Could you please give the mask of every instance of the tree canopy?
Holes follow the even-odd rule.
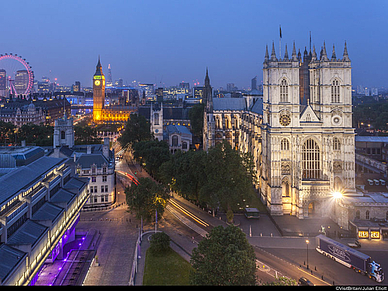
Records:
[[[153,136],[150,130],[150,124],[145,117],[136,113],[131,113],[129,118],[125,126],[125,128],[122,134],[118,139],[118,141],[122,148],[127,148],[138,142],[143,141],[151,140]]]
[[[225,228],[222,226],[217,226],[199,243],[197,248],[193,249],[190,261],[194,270],[190,275],[190,284],[195,285],[229,286],[232,285],[236,286],[245,285],[255,285],[257,280],[256,275],[256,265],[255,256],[253,248],[249,243],[244,233],[237,226],[229,226]]]
[[[250,161],[250,156],[247,154],[242,154],[238,151],[232,148],[229,143],[225,141],[210,149],[209,149],[205,168],[206,176],[206,181],[200,192],[200,199],[207,202],[212,208],[219,206],[225,211],[238,211],[244,205],[244,201],[251,200],[254,191],[252,186],[254,174],[253,165]]]
[[[168,192],[162,184],[158,184],[149,178],[139,178],[138,184],[131,183],[131,186],[125,189],[126,201],[131,211],[135,212],[136,216],[138,219],[142,218],[146,221],[154,221],[156,210],[158,219],[162,217],[166,205],[169,198]]]

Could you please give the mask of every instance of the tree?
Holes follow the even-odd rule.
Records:
[[[132,146],[133,151],[133,155],[136,160],[142,164],[145,163],[145,167],[150,174],[155,178],[159,179],[159,167],[165,162],[169,160],[171,155],[168,144],[164,141],[154,140],[148,140],[144,141],[140,141],[136,143]]]
[[[203,127],[204,109],[205,105],[202,103],[198,104],[196,104],[190,109],[188,114],[190,120],[192,133],[197,136],[201,137],[202,135]]]
[[[154,137],[150,130],[150,124],[145,117],[136,113],[131,113],[129,118],[125,126],[125,128],[122,134],[118,139],[119,142],[122,148],[127,148],[128,146],[132,146],[136,143],[140,141],[145,141],[150,140]]]
[[[24,140],[25,140],[27,144],[31,144],[33,143],[39,146],[52,146],[53,144],[53,126],[39,125],[29,123],[21,126],[18,130],[17,135],[17,139],[19,143]]]
[[[200,191],[200,200],[204,201],[213,208],[220,207],[226,212],[241,210],[246,201],[250,201],[254,195],[253,184],[254,173],[253,164],[249,160],[248,156],[240,153],[239,151],[232,149],[231,145],[226,140],[209,150],[205,167],[206,181]],[[229,216],[233,218],[233,215]]]
[[[214,286],[239,285],[255,285],[257,279],[255,274],[256,270],[255,254],[253,248],[249,243],[244,233],[238,227],[232,226],[225,227],[221,226],[217,226],[199,243],[197,248],[193,249],[190,262],[195,270],[190,275],[190,281],[192,285],[210,285]]]
[[[199,196],[200,190],[206,180],[204,168],[205,169],[207,154],[205,151],[194,151],[182,152],[178,151],[166,162],[162,164],[159,170],[161,179],[165,186],[169,185],[171,189],[177,192],[186,199],[190,200],[194,200],[199,203]]]
[[[142,218],[148,221],[152,221],[155,217],[156,210],[158,219],[162,217],[166,205],[169,198],[167,190],[160,184],[158,184],[149,178],[140,178],[137,185],[133,183],[130,187],[125,188],[126,201],[131,211],[135,212],[138,219]]]
[[[15,137],[14,133],[16,128],[16,126],[9,122],[0,121],[0,144],[5,144],[14,143],[15,141]]]
[[[97,137],[97,129],[86,125],[77,125],[75,126],[74,127],[74,137],[75,141],[74,141],[76,145],[93,144],[101,144],[102,140],[102,139]]]

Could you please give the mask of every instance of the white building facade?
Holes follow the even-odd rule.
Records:
[[[294,44],[292,55],[289,60],[287,50],[283,59],[277,59],[273,45],[270,58],[267,49],[263,69],[263,102],[262,161],[261,192],[262,198],[273,215],[291,214],[303,218],[313,215],[325,216],[335,190],[348,194],[355,193],[355,133],[352,127],[351,70],[351,65],[345,44],[343,59],[336,59],[334,47],[331,59],[327,57],[326,49],[324,43],[319,60],[315,51],[309,53],[305,50],[303,60],[300,53],[297,56]]]
[[[333,192],[339,191],[346,195],[356,195],[355,184],[355,132],[352,126],[351,64],[345,44],[342,58],[337,58],[333,45],[332,57],[328,58],[324,44],[318,57],[314,48],[312,52],[296,53],[295,44],[290,59],[286,48],[284,57],[276,57],[274,45],[270,56],[267,47],[263,68],[263,91],[262,104],[259,97],[245,96],[245,102],[234,100],[244,98],[205,98],[206,102],[211,104],[206,106],[204,120],[204,151],[216,144],[217,140],[228,139],[233,147],[244,152],[250,152],[254,157],[258,179],[255,186],[259,189],[262,200],[272,215],[294,215],[301,219],[313,216],[333,216],[328,207],[333,203]]]

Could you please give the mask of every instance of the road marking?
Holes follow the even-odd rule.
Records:
[[[203,237],[207,237],[205,236],[209,233],[203,229],[185,217],[180,214],[177,210],[170,205],[167,205],[166,208],[168,210],[179,220],[191,229],[199,234]]]
[[[170,204],[175,207],[188,216],[193,219],[198,223],[206,227],[210,226],[209,225],[208,223],[201,219],[197,216],[190,212],[174,201],[173,200],[169,200]]]

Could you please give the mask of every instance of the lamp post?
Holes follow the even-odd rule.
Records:
[[[309,240],[306,240],[306,245],[307,249],[306,247],[307,257],[307,269],[309,269],[308,256],[308,248]]]

